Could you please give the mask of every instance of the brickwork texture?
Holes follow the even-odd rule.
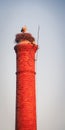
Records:
[[[35,53],[38,48],[38,47],[39,46],[35,45],[29,43],[27,44],[18,44],[14,47],[16,54],[16,119],[15,130],[37,130],[36,114],[36,94],[35,85],[36,87],[35,82],[35,73],[36,75],[35,70]]]

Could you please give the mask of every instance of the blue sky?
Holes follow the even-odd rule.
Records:
[[[37,72],[36,79],[36,83],[37,103],[37,116],[38,130],[64,130],[65,128],[65,87],[64,74],[65,54],[65,48],[64,50],[65,45],[65,41],[64,37],[65,31],[65,0],[14,0],[4,0],[0,1],[0,129],[3,130],[14,130],[15,124],[15,100],[16,82],[16,78],[15,74],[16,70],[16,56],[14,51],[15,39],[15,35],[20,32],[21,28],[23,25],[27,25],[29,33],[30,31],[35,38],[37,42],[37,35],[38,25],[40,25],[39,40],[39,44],[38,57],[36,63],[36,74]]]

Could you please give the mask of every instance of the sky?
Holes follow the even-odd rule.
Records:
[[[27,26],[29,32],[35,37],[37,43],[37,39],[38,25],[40,26],[39,36],[39,40],[38,44],[39,46],[37,59],[36,64],[36,91],[37,119],[37,129],[40,130],[65,130],[65,81],[64,77],[65,55],[65,8],[65,0],[0,0],[0,130],[15,130],[15,104],[16,98],[15,100],[16,92],[16,74],[15,76],[16,68],[16,55],[14,50],[14,46],[16,45],[15,41],[15,37],[17,33],[20,33],[20,31],[23,25]]]

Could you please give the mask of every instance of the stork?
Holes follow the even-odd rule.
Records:
[[[26,25],[22,27],[21,31],[22,33],[26,33],[27,29]]]

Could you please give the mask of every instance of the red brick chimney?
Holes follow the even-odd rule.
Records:
[[[22,32],[18,34],[17,33],[15,40],[17,43],[14,48],[16,53],[16,125],[15,130],[37,130],[36,115],[36,100],[35,83],[35,76],[36,72],[35,71],[35,53],[38,48],[39,47],[35,44],[35,40],[30,33]]]

